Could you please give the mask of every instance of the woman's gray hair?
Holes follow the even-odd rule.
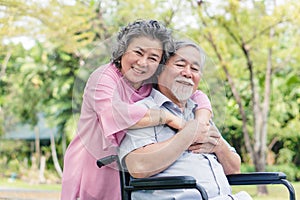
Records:
[[[163,52],[162,57],[160,64],[165,64],[165,63],[169,56],[169,53],[174,51],[174,45],[171,30],[167,29],[164,25],[155,20],[138,20],[129,24],[121,29],[117,37],[117,44],[112,53],[112,62],[117,66],[115,67],[121,68],[121,58],[126,51],[128,47],[132,40],[132,39],[143,36],[153,39],[158,40],[162,43]]]

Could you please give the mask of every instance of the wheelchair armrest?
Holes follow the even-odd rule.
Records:
[[[111,156],[107,156],[103,158],[97,160],[97,166],[100,168],[118,160],[118,156],[116,155],[109,155]]]
[[[254,172],[252,173],[245,173],[237,174],[227,175],[227,178],[231,186],[232,185],[252,185],[271,184],[281,184],[283,179],[286,179],[286,175],[284,173],[280,172]]]
[[[170,176],[166,177],[155,177],[145,178],[133,179],[130,181],[130,185],[136,187],[142,188],[143,187],[148,187],[149,185],[154,188],[157,187],[167,187],[188,186],[192,186],[196,184],[196,180],[192,177],[188,176]]]
[[[286,179],[286,175],[284,173],[280,172],[255,172],[251,173],[247,173],[237,174],[227,175],[227,179],[228,179],[230,185],[257,185],[276,184],[283,184],[287,188],[289,192],[290,200],[294,200],[296,199],[295,195],[295,191],[293,185]]]
[[[206,191],[203,187],[199,185],[193,177],[189,176],[169,176],[165,177],[154,177],[146,178],[132,179],[129,184],[129,187],[131,187],[131,190],[152,190],[173,189],[179,189],[194,188],[198,190],[201,194],[201,195],[204,200],[209,198],[208,197]]]

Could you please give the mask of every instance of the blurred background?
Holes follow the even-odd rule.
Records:
[[[168,26],[178,38],[188,38],[198,43],[207,53],[208,60],[202,81],[198,87],[209,95],[213,105],[215,122],[224,136],[236,149],[243,159],[242,172],[261,171],[281,171],[287,174],[289,180],[295,182],[300,180],[300,65],[300,4],[298,0],[230,0],[226,1],[194,0],[100,0],[77,0],[0,0],[0,186],[15,181],[24,181],[31,184],[60,184],[65,150],[76,132],[76,124],[80,111],[83,89],[90,72],[110,60],[110,43],[121,27],[137,19],[156,19]],[[258,187],[258,192],[267,193],[266,189]]]

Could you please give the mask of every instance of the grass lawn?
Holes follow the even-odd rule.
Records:
[[[256,186],[232,186],[233,193],[237,193],[237,192],[242,190],[246,191],[252,196],[254,200],[289,200],[288,191],[286,187],[282,185],[269,185],[267,186],[269,193],[269,195],[265,196],[261,196],[259,198],[256,194],[256,190],[257,190]],[[24,182],[20,180],[16,180],[13,182],[9,182],[8,179],[0,178],[0,187],[13,188],[33,189],[36,190],[43,190],[60,191],[61,189],[61,185],[59,184],[31,184]],[[292,182],[293,185],[296,193],[296,197],[300,198],[300,182]]]
[[[13,181],[9,181],[9,179],[5,178],[0,178],[0,189],[1,187],[10,188],[19,188],[28,189],[41,190],[45,190],[60,191],[61,189],[61,185],[59,184],[31,184],[18,179],[17,179]]]
[[[232,186],[233,193],[235,193],[242,190],[246,191],[252,196],[254,200],[289,200],[289,196],[288,189],[283,185],[269,185],[267,186],[269,194],[266,196],[257,196],[256,194],[257,188],[254,184],[254,186]],[[300,198],[300,182],[293,182],[292,184],[295,190],[296,195],[296,199]]]

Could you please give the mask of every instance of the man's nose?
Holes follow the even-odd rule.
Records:
[[[184,67],[181,72],[181,75],[185,77],[190,78],[192,77],[191,65],[188,65]]]

